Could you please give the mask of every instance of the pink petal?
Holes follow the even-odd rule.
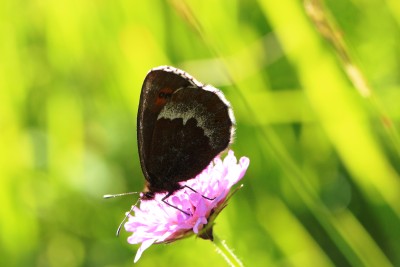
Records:
[[[134,262],[137,262],[145,250],[155,243],[171,242],[186,235],[197,234],[208,222],[208,216],[220,205],[224,202],[232,186],[238,182],[244,175],[249,165],[249,159],[245,157],[240,158],[239,163],[234,155],[233,151],[230,151],[223,161],[218,156],[198,175],[194,178],[180,183],[182,186],[186,185],[197,191],[197,193],[187,188],[176,191],[172,196],[167,199],[169,203],[192,214],[190,216],[162,202],[162,199],[167,193],[158,193],[153,200],[141,201],[140,207],[133,207],[134,215],[130,215],[128,220],[125,224],[126,231],[134,233],[128,238],[128,242],[132,244],[142,243],[136,254]]]
[[[151,240],[147,240],[143,242],[142,243],[142,244],[138,250],[135,257],[134,262],[135,263],[139,260],[143,252],[152,245],[155,241],[155,239],[149,239]]]

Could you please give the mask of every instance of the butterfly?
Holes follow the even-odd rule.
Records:
[[[227,148],[232,141],[235,121],[232,109],[222,92],[211,86],[202,84],[190,75],[182,70],[169,66],[161,66],[150,70],[144,81],[141,92],[137,120],[137,137],[140,161],[141,166],[146,182],[145,190],[141,198],[144,200],[153,199],[156,193],[168,193],[163,201],[176,191],[183,187],[179,183],[193,178],[208,166],[215,157]]]

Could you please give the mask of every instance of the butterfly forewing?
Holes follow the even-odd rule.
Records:
[[[142,170],[146,179],[149,180],[148,169],[146,165],[148,162],[148,155],[150,151],[152,138],[155,124],[159,113],[168,100],[168,97],[175,91],[180,88],[192,85],[190,81],[172,72],[168,72],[164,69],[153,69],[147,75],[143,84],[140,99],[137,120],[137,136],[140,161]]]

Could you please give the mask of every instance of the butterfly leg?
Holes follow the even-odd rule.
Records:
[[[173,192],[169,192],[167,195],[162,198],[162,202],[163,202],[171,207],[175,208],[176,209],[189,216],[191,216],[191,214],[187,212],[186,212],[179,208],[171,204],[167,201],[165,200],[168,198],[173,194]]]
[[[198,193],[196,190],[186,185],[182,186],[182,188],[187,188],[196,193]],[[203,195],[201,195],[202,197],[208,200],[213,200],[216,198],[214,197],[215,198],[210,198]]]

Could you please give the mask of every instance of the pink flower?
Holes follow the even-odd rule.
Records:
[[[155,243],[168,243],[195,234],[204,239],[212,239],[212,224],[216,217],[227,204],[228,197],[231,187],[239,181],[244,176],[249,164],[249,159],[245,157],[241,158],[238,163],[233,151],[229,151],[228,154],[223,161],[217,156],[204,171],[192,179],[181,183],[181,185],[186,185],[197,191],[196,193],[187,188],[180,189],[167,199],[169,203],[191,214],[190,216],[160,201],[166,194],[163,193],[157,194],[153,200],[141,201],[140,208],[133,206],[134,215],[129,215],[129,219],[125,224],[126,231],[134,233],[128,239],[128,243],[135,244],[142,243],[136,255],[134,262],[137,262],[145,250]],[[203,197],[204,196],[213,200],[210,200]]]

